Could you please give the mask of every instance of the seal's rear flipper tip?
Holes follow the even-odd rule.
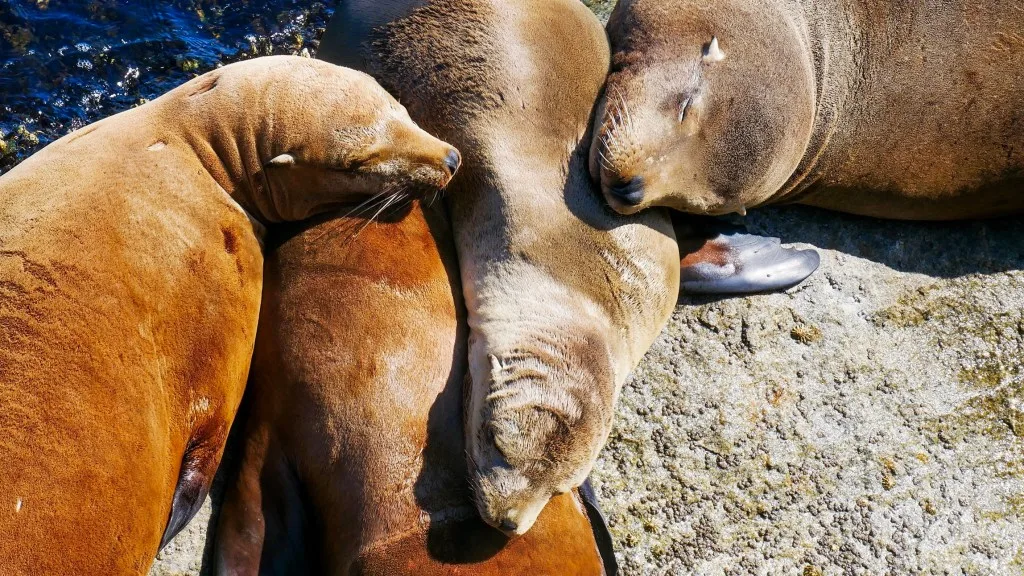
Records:
[[[184,529],[200,510],[210,492],[212,480],[212,474],[205,471],[211,469],[216,470],[217,461],[206,451],[202,450],[191,449],[186,452],[173,497],[169,519],[160,543],[159,549],[163,549],[180,531]]]
[[[683,293],[702,294],[735,295],[782,291],[798,285],[814,273],[820,267],[820,256],[816,250],[784,247],[778,239],[731,231],[719,234],[707,240],[695,251],[685,256],[681,262],[681,286]]]

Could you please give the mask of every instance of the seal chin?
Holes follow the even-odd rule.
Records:
[[[515,538],[526,534],[536,522],[551,496],[544,497],[530,489],[529,481],[510,467],[498,466],[486,471],[474,470],[472,474],[477,507],[482,520],[490,526],[500,531],[509,538]]]

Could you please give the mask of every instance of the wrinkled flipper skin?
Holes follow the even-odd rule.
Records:
[[[598,500],[589,478],[577,490],[583,501],[604,566],[606,576],[618,576],[618,566],[614,551],[614,542],[603,513],[599,506]]]
[[[191,520],[199,511],[209,493],[212,478],[186,461],[183,465],[180,477],[173,496],[171,514],[160,544],[161,549],[165,547]]]
[[[684,293],[735,295],[780,291],[798,285],[816,271],[820,264],[820,255],[814,250],[783,247],[779,239],[748,234],[745,228],[716,220],[700,218],[675,218],[674,223],[681,252],[681,288]]]

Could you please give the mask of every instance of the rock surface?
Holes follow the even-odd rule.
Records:
[[[789,293],[722,300],[683,298],[670,324],[625,389],[614,433],[597,468],[596,483],[612,522],[625,574],[767,574],[956,574],[1024,574],[1024,379],[1021,368],[1024,333],[1024,240],[1020,218],[983,223],[935,224],[885,222],[793,208],[760,211],[747,217],[751,230],[822,248],[823,268],[807,282]]]
[[[823,268],[805,284],[786,293],[725,300],[683,297],[671,322],[624,390],[615,429],[595,472],[595,483],[613,527],[624,575],[774,575],[905,574],[1024,575],[1024,370],[1024,230],[1021,217],[981,223],[932,224],[885,222],[798,208],[758,210],[746,219],[752,231],[820,248]],[[208,501],[199,517],[161,553],[151,575],[200,575],[206,529],[212,509]],[[583,0],[605,18],[612,2]]]

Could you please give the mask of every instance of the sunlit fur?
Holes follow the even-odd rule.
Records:
[[[217,574],[239,576],[263,574],[342,574],[350,576],[536,576],[601,576],[602,564],[588,518],[576,493],[556,497],[527,536],[512,541],[482,522],[474,509],[468,478],[462,422],[468,328],[458,283],[458,268],[450,226],[439,203],[429,210],[415,204],[409,212],[364,227],[364,219],[352,216],[323,222],[298,232],[266,258],[268,279],[247,399],[250,403],[240,472],[227,491],[215,540]],[[334,241],[355,227],[363,230],[348,242]]]
[[[895,5],[885,0],[800,2],[796,0],[621,0],[607,25],[614,56],[591,147],[590,170],[614,210],[630,214],[651,206],[664,206],[699,214],[723,214],[771,203],[794,202],[878,217],[946,220],[1016,213],[1024,210],[1024,133],[1022,129],[1024,51],[1019,48],[1024,15],[1017,0],[931,0]]]
[[[405,113],[369,76],[307,59],[278,56],[231,65],[202,76],[149,103],[81,129],[53,143],[0,178],[0,496],[0,572],[6,575],[67,574],[144,575],[161,545],[192,517],[208,492],[245,384],[256,330],[263,279],[262,234],[275,223],[313,214],[345,201],[358,201],[397,182],[436,187],[448,182],[450,146],[416,128]]]
[[[606,38],[596,18],[577,0],[355,0],[341,3],[321,47],[321,56],[368,71],[403,102],[420,125],[460,148],[466,163],[449,187],[447,202],[451,212],[470,327],[469,369],[472,382],[466,405],[466,448],[478,511],[488,523],[512,535],[526,533],[550,497],[578,485],[590,470],[611,428],[617,391],[669,317],[678,289],[679,260],[670,221],[663,210],[625,219],[609,212],[587,174],[588,127],[609,64]]]
[[[611,206],[622,213],[633,213],[650,206],[665,206],[701,214],[740,212],[763,202],[789,179],[807,145],[814,113],[814,80],[798,22],[791,21],[785,11],[747,7],[741,2],[703,4],[687,0],[620,2],[609,23],[609,35],[615,39],[612,70],[596,121],[591,156],[591,172]],[[636,180],[642,180],[643,200],[631,205],[615,195],[614,188]],[[773,26],[772,51],[764,51],[764,35],[757,33],[758,27]],[[763,86],[774,82],[787,87],[776,96]],[[706,55],[714,40],[718,44],[713,58]],[[726,21],[715,20],[724,11],[730,11]]]

